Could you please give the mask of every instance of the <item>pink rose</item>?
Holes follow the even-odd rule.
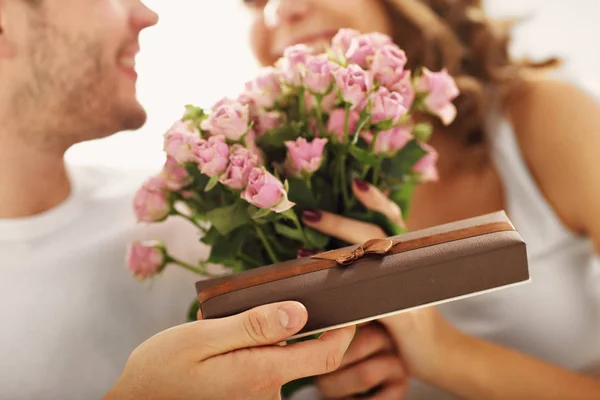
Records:
[[[252,100],[252,101],[257,107],[266,108],[271,108],[275,105],[276,101],[282,94],[282,90],[280,82],[280,78],[278,70],[272,67],[265,67],[260,69],[255,79],[246,83],[245,88],[244,99]]]
[[[209,131],[213,135],[224,135],[229,139],[233,141],[239,141],[248,130],[249,122],[249,106],[236,101],[227,101],[218,105],[208,119],[202,122],[201,129]]]
[[[165,179],[161,176],[156,176],[147,180],[137,192],[134,198],[134,212],[137,218],[138,222],[158,222],[164,220],[170,213],[171,209],[166,197],[166,184]]]
[[[295,204],[289,201],[284,186],[276,177],[271,174],[264,168],[256,167],[250,172],[248,184],[245,190],[240,197],[253,205],[262,209],[269,209],[278,213],[281,213],[293,207]]]
[[[257,119],[256,128],[258,135],[261,136],[266,132],[277,127],[281,125],[283,120],[283,114],[277,111],[273,111],[269,112],[263,112],[258,114],[256,118]]]
[[[366,71],[356,65],[350,65],[346,68],[339,68],[334,72],[334,76],[340,89],[343,99],[355,108],[363,108],[365,104],[368,94],[372,87],[372,78],[369,72]]]
[[[175,159],[180,164],[194,161],[193,153],[193,149],[200,140],[199,134],[191,129],[188,123],[182,121],[178,121],[164,134],[164,150],[167,155]]]
[[[324,149],[328,141],[327,139],[320,138],[316,138],[309,142],[304,138],[300,137],[295,141],[286,141],[285,144],[288,149],[287,167],[294,176],[299,177],[305,175],[310,175],[317,171],[322,166]]]
[[[318,56],[313,56],[309,57],[306,64],[307,72],[304,81],[305,86],[314,93],[319,94],[324,94],[329,88],[334,79],[331,72],[340,67],[328,59],[327,55],[320,55]]]
[[[218,136],[212,136],[207,140],[202,140],[200,144],[196,147],[194,152],[201,172],[202,173],[210,177],[219,176],[224,173],[228,165],[230,152],[224,136],[220,135]]]
[[[330,113],[329,118],[327,125],[327,131],[335,135],[336,138],[339,143],[343,143],[346,142],[347,138],[345,130],[345,118],[346,110],[337,108]],[[348,120],[348,125],[349,135],[353,135],[355,133],[360,116],[358,112],[354,110],[350,110]]]
[[[346,53],[346,58],[349,62],[357,64],[363,68],[368,68],[374,56],[376,51],[386,45],[393,45],[393,41],[389,36],[379,33],[370,33],[361,35],[352,39],[350,46]]]
[[[411,71],[406,70],[400,77],[400,79],[393,83],[389,87],[390,90],[397,92],[401,95],[403,99],[403,103],[404,107],[408,110],[412,107],[415,97],[415,91],[412,84]]]
[[[344,28],[339,30],[337,34],[333,37],[332,42],[332,49],[335,55],[339,58],[345,57],[346,54],[351,45],[352,40],[360,36],[360,32],[356,30]]]
[[[423,182],[434,181],[438,181],[439,177],[436,164],[438,159],[438,154],[436,150],[429,145],[425,143],[420,143],[421,147],[427,152],[413,167],[413,172],[420,174],[420,181]]]
[[[258,164],[256,156],[252,154],[249,150],[242,146],[237,144],[231,147],[231,154],[229,158],[229,165],[227,169],[220,179],[220,182],[229,187],[236,190],[241,190],[246,187],[251,170],[256,167]]]
[[[168,156],[163,169],[162,175],[165,180],[166,187],[173,191],[178,191],[192,183],[193,179],[187,172],[186,168],[177,163],[177,161],[172,157]]]
[[[381,84],[389,88],[403,75],[404,68],[407,62],[406,53],[394,44],[388,44],[377,50],[374,55],[371,66],[371,70],[376,80]]]
[[[160,272],[165,267],[166,259],[164,250],[158,242],[141,242],[138,241],[131,243],[128,249],[126,259],[128,269],[132,271],[137,279],[143,279],[151,277]]]
[[[372,116],[371,118],[373,123],[376,124],[390,119],[395,125],[399,120],[408,110],[404,107],[404,100],[400,94],[396,92],[391,92],[384,87],[380,87],[377,92],[372,95],[372,111],[371,109]]]
[[[373,153],[380,155],[392,155],[402,148],[413,138],[410,132],[406,127],[401,126],[399,127],[395,127],[389,130],[379,132],[375,145],[373,147]],[[374,136],[372,132],[368,132],[360,135],[371,146]]]
[[[429,112],[439,117],[446,126],[451,124],[456,117],[457,112],[456,108],[452,102],[460,93],[453,78],[448,73],[446,69],[436,73],[430,71],[424,67],[422,77],[418,85],[418,90],[422,92],[427,92],[428,94],[425,100],[425,105]]]
[[[298,44],[289,47],[284,50],[283,56],[277,63],[275,67],[281,71],[281,81],[293,86],[301,86],[307,70],[307,62],[313,51],[307,46],[303,44]]]

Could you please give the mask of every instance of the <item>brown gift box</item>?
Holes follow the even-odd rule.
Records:
[[[230,275],[200,281],[195,284],[203,319],[221,318],[242,312],[260,305],[289,300],[299,301],[307,308],[309,317],[307,325],[295,338],[301,337],[339,327],[368,321],[415,308],[434,305],[480,294],[529,281],[526,245],[503,211],[408,233],[387,239],[370,241],[360,246],[352,246],[305,258],[292,260]]]

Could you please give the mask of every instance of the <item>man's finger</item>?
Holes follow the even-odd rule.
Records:
[[[284,302],[261,306],[237,315],[220,319],[196,321],[195,332],[191,333],[199,342],[197,347],[199,352],[200,361],[235,350],[259,346],[274,345],[287,339],[300,331],[307,321],[308,317],[306,308],[302,304],[295,302]]]
[[[386,382],[401,381],[405,379],[405,374],[399,358],[393,355],[381,355],[341,370],[329,375],[319,378],[317,384],[320,390],[326,398],[343,398],[366,392],[381,385]]]
[[[312,340],[297,343],[283,347],[278,348],[270,361],[272,365],[277,366],[284,384],[297,379],[330,373],[338,369],[345,354],[354,336],[356,327],[352,326],[324,333],[320,338]]]
[[[402,228],[406,228],[400,207],[376,187],[360,180],[354,180],[352,186],[354,194],[357,198],[367,209],[378,212],[386,216],[389,220]]]
[[[394,343],[391,337],[381,325],[375,323],[371,323],[363,327],[359,327],[356,336],[350,346],[342,362],[341,368],[344,368],[357,362],[357,361],[364,360],[378,353],[389,352],[394,351]]]
[[[360,244],[371,239],[388,237],[385,233],[379,226],[365,222],[351,219],[327,212],[319,211],[305,211],[303,215],[303,223],[308,226],[321,232],[329,236],[332,236],[349,243]]]

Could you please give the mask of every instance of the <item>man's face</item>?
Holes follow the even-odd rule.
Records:
[[[141,30],[157,23],[157,16],[138,0],[38,0],[39,5],[31,5],[32,0],[0,0],[0,46],[4,46],[5,51],[0,51],[0,90],[6,90],[7,96],[0,95],[4,109],[0,111],[1,118],[14,118],[24,139],[47,148],[65,150],[76,142],[103,137],[122,130],[139,129],[145,122],[147,114],[136,98],[136,84],[135,57],[139,49],[138,39]]]

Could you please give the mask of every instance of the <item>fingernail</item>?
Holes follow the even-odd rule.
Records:
[[[317,253],[313,250],[303,249],[302,248],[297,251],[297,258],[302,258],[309,257]]]
[[[322,217],[322,213],[320,211],[306,210],[303,213],[303,217],[306,221],[315,223],[320,221]]]
[[[365,192],[369,190],[369,185],[365,182],[359,179],[355,179],[354,182],[357,187],[357,189],[363,192]]]
[[[279,315],[280,323],[284,328],[288,329],[292,329],[297,328],[301,326],[303,321],[303,309],[297,304],[287,304],[289,305],[282,306],[279,310]]]

